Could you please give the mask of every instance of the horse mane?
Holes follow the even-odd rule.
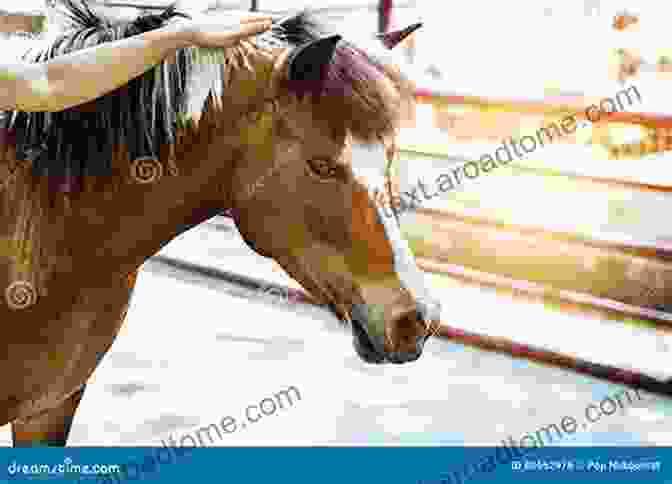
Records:
[[[174,145],[184,120],[204,109],[208,97],[217,98],[221,116],[226,116],[226,110],[221,103],[231,71],[250,64],[244,57],[246,50],[241,47],[224,51],[194,48],[180,49],[171,61],[167,60],[115,91],[87,104],[55,113],[11,111],[4,113],[5,125],[16,145],[16,159],[31,159],[33,175],[54,177],[67,182],[61,189],[73,190],[72,183],[85,176],[111,174],[114,152],[120,146],[126,146],[131,160],[144,156],[157,157],[164,145]],[[395,70],[348,43],[340,42],[324,80],[318,90],[287,81],[284,86],[288,94],[301,98],[307,95],[313,100],[313,114],[348,132],[357,139],[373,142],[395,131],[400,111],[399,99],[410,99],[410,84]],[[73,29],[60,35],[46,48],[28,52],[22,57],[25,62],[41,62],[81,49],[124,38],[162,27],[177,17],[189,17],[170,6],[160,13],[143,15],[131,21],[114,21],[92,12],[83,0],[61,0],[73,25]],[[246,44],[258,49],[298,46],[321,37],[326,31],[309,12],[304,11],[275,24],[272,29]],[[387,81],[391,81],[401,95],[398,99],[390,95]]]

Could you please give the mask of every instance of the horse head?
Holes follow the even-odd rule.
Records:
[[[419,26],[381,35],[377,46],[361,47],[325,30],[306,12],[278,21],[269,32],[225,50],[181,49],[175,56],[120,89],[90,104],[60,113],[16,113],[11,117],[17,158],[30,159],[35,176],[74,201],[63,217],[53,217],[72,226],[98,227],[97,232],[90,230],[89,239],[100,240],[77,249],[79,255],[96,248],[93,256],[112,271],[132,271],[178,233],[225,209],[231,209],[242,237],[256,253],[274,259],[317,300],[332,307],[341,319],[351,323],[356,351],[364,361],[404,363],[418,358],[428,337],[438,327],[439,303],[431,297],[400,230],[399,221],[381,208],[380,195],[390,196],[396,185],[390,170],[402,110],[413,103],[412,85],[390,58],[388,50]],[[173,10],[116,23],[68,0],[66,4],[77,26],[45,49],[31,55],[30,60],[40,61],[81,48],[157,28],[180,14]],[[118,218],[112,228],[98,221]],[[67,195],[81,189],[87,196]],[[136,212],[139,205],[148,213]]]
[[[390,192],[396,184],[389,169],[393,157],[398,121],[404,104],[412,101],[411,85],[397,68],[384,60],[385,52],[372,53],[346,41],[340,36],[316,31],[309,15],[301,14],[280,22],[267,37],[292,44],[269,50],[270,56],[255,72],[268,72],[265,98],[274,100],[241,127],[239,152],[232,171],[229,199],[237,226],[246,243],[259,254],[275,260],[319,301],[330,306],[342,319],[351,322],[355,349],[363,361],[401,363],[415,360],[421,355],[425,342],[438,324],[440,305],[431,296],[402,236],[398,219],[382,211],[377,195]],[[389,49],[420,25],[416,25],[379,37]],[[265,45],[263,35],[257,45]]]

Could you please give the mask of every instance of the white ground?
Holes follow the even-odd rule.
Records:
[[[398,366],[372,366],[361,363],[351,347],[350,334],[322,309],[267,299],[227,284],[181,274],[156,263],[148,263],[141,276],[125,328],[92,380],[74,425],[70,441],[72,445],[161,445],[161,438],[177,438],[231,415],[241,422],[245,408],[292,385],[300,391],[301,401],[219,440],[213,445],[366,444],[398,443],[413,444],[495,445],[510,435],[517,439],[571,415],[583,423],[585,408],[624,389],[572,373],[436,340],[430,342],[419,362]],[[663,340],[646,333],[614,329],[615,323],[576,315],[480,289],[433,279],[444,305],[443,320],[464,328],[489,328],[493,334],[518,334],[525,339],[579,354],[588,353],[607,362],[619,361],[663,375],[668,349]],[[642,392],[642,400],[620,410],[557,444],[672,445],[672,403]],[[163,250],[167,255],[180,255],[242,273],[288,283],[271,262],[250,253],[233,231],[210,224],[188,232]],[[9,426],[0,430],[0,443],[10,444]]]

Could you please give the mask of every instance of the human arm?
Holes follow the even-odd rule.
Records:
[[[271,16],[250,14],[243,17],[230,17],[227,22],[220,17],[215,25],[212,19],[205,21],[183,21],[125,39],[74,52],[43,63],[30,64],[26,63],[0,64],[0,110],[15,109],[26,111],[58,111],[91,101],[122,86],[151,68],[178,49],[192,45],[212,47],[226,47],[235,44],[240,40],[263,32],[271,27]]]

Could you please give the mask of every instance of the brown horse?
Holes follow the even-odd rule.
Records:
[[[226,209],[231,209],[242,237],[257,253],[274,259],[318,301],[328,305],[352,327],[355,350],[364,361],[401,363],[416,360],[439,319],[439,305],[428,293],[395,218],[384,216],[373,193],[393,186],[384,166],[391,153],[403,103],[411,101],[409,85],[397,68],[335,35],[325,35],[308,13],[302,13],[276,23],[272,31],[224,52],[186,49],[123,88],[88,105],[58,113],[6,113],[0,141],[0,296],[1,335],[0,340],[0,426],[11,421],[14,445],[64,445],[87,380],[117,336],[125,316],[139,267],[174,237]],[[77,49],[159,27],[177,15],[172,9],[126,22],[113,22],[69,1],[67,5],[78,27],[28,59],[36,62]]]

